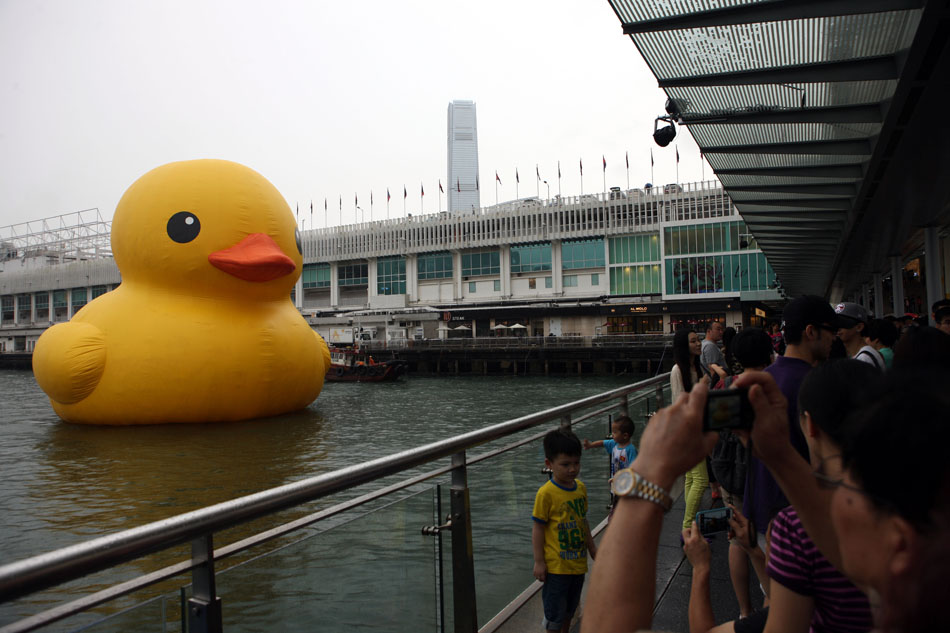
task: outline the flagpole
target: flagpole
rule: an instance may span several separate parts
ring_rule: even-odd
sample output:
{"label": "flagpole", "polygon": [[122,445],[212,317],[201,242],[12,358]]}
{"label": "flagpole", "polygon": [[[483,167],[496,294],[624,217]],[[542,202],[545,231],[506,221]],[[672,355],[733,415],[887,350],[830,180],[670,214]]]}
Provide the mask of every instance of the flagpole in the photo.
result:
{"label": "flagpole", "polygon": [[538,164],[536,164],[536,174],[537,178],[536,182],[537,186],[537,198],[540,199],[540,187],[541,179],[540,177]]}
{"label": "flagpole", "polygon": [[579,160],[580,176],[580,194],[583,195],[583,173],[582,160],[583,159]]}
{"label": "flagpole", "polygon": [[404,186],[404,217],[407,217],[406,201],[407,199],[407,191],[405,185]]}
{"label": "flagpole", "polygon": [[561,184],[561,176],[560,161],[558,161],[558,196],[560,201],[561,195],[562,197]]}
{"label": "flagpole", "polygon": [[626,166],[626,170],[627,188],[628,192],[630,189],[629,165],[629,154],[627,151],[625,154]]}
{"label": "flagpole", "polygon": [[606,163],[605,156],[602,157],[603,163],[603,193],[606,194]]}
{"label": "flagpole", "polygon": [[373,194],[371,190],[370,199],[370,220],[372,223],[373,219],[373,207],[374,203]]}
{"label": "flagpole", "polygon": [[651,186],[655,184],[654,169],[654,159],[652,151],[652,148],[650,148],[650,152],[651,172]]}
{"label": "flagpole", "polygon": [[520,198],[519,187],[520,189],[520,179],[517,168],[516,169],[516,200]]}
{"label": "flagpole", "polygon": [[420,183],[420,215],[424,215],[424,187],[422,183]]}
{"label": "flagpole", "polygon": [[439,179],[439,185],[438,206],[439,212],[440,214],[442,209],[441,205],[441,201],[442,197],[443,189],[441,185],[441,181]]}
{"label": "flagpole", "polygon": [[342,212],[342,196],[341,194],[339,199],[340,219],[340,223],[341,227],[343,225]]}
{"label": "flagpole", "polygon": [[679,145],[675,146],[676,168],[676,183],[678,184],[680,183],[679,174],[679,161],[678,146]]}

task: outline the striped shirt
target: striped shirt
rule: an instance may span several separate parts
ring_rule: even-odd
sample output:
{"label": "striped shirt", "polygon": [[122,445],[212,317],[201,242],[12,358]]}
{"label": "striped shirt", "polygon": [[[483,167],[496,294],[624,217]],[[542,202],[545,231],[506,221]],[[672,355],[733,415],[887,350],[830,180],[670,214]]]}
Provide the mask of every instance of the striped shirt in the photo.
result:
{"label": "striped shirt", "polygon": [[814,606],[810,629],[813,633],[841,632],[852,633],[871,631],[873,623],[869,603],[865,595],[832,565],[819,551],[805,531],[794,507],[788,506],[777,515],[772,526],[770,550],[767,571],[770,578],[798,594],[813,598]]}

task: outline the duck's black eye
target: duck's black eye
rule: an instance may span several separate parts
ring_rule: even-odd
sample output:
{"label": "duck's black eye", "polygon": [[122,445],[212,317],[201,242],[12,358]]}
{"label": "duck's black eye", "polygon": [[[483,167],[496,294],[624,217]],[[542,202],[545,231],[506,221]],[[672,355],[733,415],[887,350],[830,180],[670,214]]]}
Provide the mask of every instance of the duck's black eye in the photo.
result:
{"label": "duck's black eye", "polygon": [[302,256],[302,247],[301,236],[299,230],[295,229],[295,241],[298,251]]}
{"label": "duck's black eye", "polygon": [[166,227],[167,233],[172,240],[178,243],[186,243],[195,239],[198,235],[200,231],[200,223],[196,215],[190,212],[183,211],[175,214],[169,219]]}

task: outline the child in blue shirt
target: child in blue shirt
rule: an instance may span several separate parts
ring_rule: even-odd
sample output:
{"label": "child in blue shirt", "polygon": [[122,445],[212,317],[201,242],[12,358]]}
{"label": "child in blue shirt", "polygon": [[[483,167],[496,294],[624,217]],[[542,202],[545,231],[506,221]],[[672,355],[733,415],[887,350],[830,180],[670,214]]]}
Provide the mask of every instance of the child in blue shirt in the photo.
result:
{"label": "child in blue shirt", "polygon": [[630,467],[637,455],[637,451],[631,442],[635,429],[633,421],[627,415],[621,415],[613,420],[611,426],[612,439],[593,441],[585,439],[583,443],[585,449],[603,446],[611,461],[610,473],[611,477],[621,470]]}

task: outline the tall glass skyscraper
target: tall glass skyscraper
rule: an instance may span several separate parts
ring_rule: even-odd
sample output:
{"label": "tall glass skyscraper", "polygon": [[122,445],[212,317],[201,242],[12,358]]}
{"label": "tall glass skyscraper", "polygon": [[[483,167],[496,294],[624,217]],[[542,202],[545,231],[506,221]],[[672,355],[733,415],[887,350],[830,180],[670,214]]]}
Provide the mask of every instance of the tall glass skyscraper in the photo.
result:
{"label": "tall glass skyscraper", "polygon": [[475,102],[466,100],[455,100],[448,105],[448,130],[447,134],[448,168],[446,191],[448,195],[448,212],[467,211],[480,208],[480,186],[478,170],[477,128]]}

